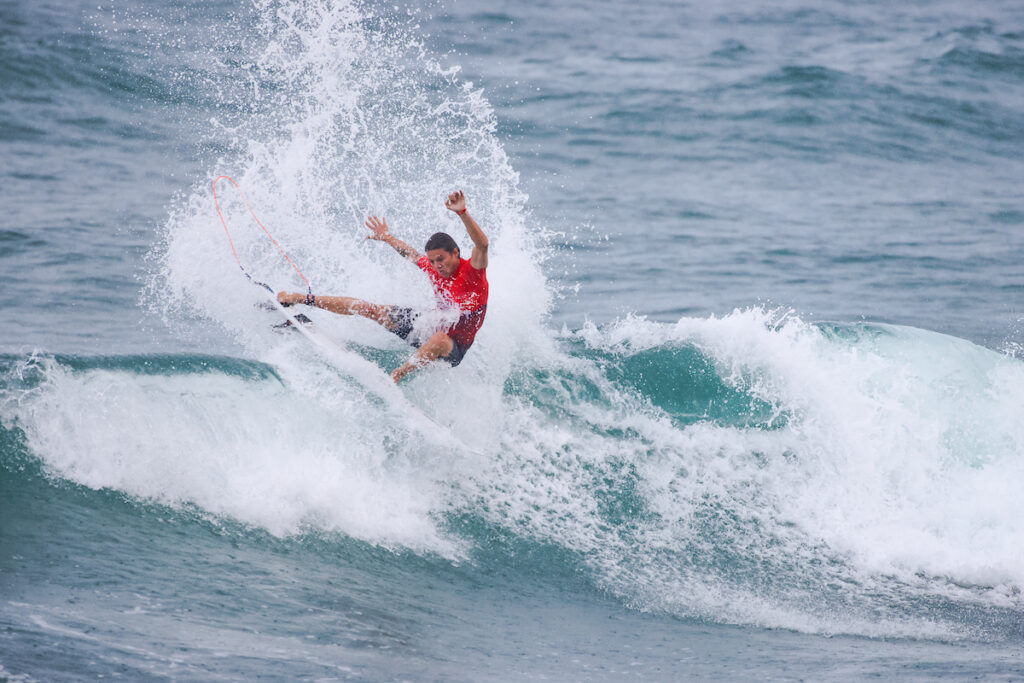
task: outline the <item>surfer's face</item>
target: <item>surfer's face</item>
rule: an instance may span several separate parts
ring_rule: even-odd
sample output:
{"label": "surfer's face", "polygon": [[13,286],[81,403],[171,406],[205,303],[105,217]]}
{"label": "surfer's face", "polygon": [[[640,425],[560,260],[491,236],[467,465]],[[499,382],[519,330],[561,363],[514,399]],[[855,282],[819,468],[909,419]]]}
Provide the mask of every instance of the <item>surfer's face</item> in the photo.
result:
{"label": "surfer's face", "polygon": [[439,248],[426,251],[426,255],[431,264],[440,275],[445,278],[450,277],[454,274],[460,263],[459,251],[451,252]]}

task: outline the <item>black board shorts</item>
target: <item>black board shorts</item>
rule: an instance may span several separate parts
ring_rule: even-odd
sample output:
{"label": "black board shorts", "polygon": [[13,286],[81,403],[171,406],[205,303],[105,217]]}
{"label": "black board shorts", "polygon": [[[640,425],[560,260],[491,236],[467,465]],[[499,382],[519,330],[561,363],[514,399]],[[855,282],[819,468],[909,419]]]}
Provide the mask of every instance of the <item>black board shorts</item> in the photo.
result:
{"label": "black board shorts", "polygon": [[[391,306],[388,312],[389,321],[393,324],[387,329],[418,349],[422,345],[409,339],[409,335],[413,331],[415,321],[419,314],[415,309],[407,307]],[[458,366],[462,361],[470,345],[464,346],[453,339],[453,348],[447,356],[442,356],[438,359],[448,363],[453,367]]]}

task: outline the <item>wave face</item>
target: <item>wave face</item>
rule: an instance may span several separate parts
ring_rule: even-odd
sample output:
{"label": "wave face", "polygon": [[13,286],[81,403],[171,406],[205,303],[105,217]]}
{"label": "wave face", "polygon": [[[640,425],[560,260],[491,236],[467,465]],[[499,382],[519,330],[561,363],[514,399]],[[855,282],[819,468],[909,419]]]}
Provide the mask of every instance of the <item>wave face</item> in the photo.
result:
{"label": "wave face", "polygon": [[897,326],[815,325],[751,309],[718,319],[682,319],[672,326],[634,318],[568,335],[528,362],[513,362],[499,391],[452,372],[410,387],[422,407],[461,438],[431,443],[401,410],[367,401],[345,377],[289,346],[274,363],[202,356],[8,359],[3,414],[50,474],[87,486],[230,519],[278,534],[337,533],[383,547],[501,567],[517,546],[537,573],[582,574],[591,587],[615,596],[630,607],[716,621],[819,632],[927,638],[1014,636],[1024,569],[1017,549],[1024,538],[1020,495],[1024,433],[1018,419],[1024,364],[950,336]]}

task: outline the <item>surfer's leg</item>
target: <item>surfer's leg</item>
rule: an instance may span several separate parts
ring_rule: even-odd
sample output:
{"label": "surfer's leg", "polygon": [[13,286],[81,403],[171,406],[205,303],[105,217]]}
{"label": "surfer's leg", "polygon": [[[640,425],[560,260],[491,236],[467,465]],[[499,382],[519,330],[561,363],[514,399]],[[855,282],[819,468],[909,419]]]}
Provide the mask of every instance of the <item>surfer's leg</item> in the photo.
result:
{"label": "surfer's leg", "polygon": [[354,297],[334,296],[317,296],[310,299],[304,293],[280,292],[277,297],[279,302],[283,305],[305,304],[341,315],[357,315],[374,321],[405,339],[412,330],[412,321],[415,317],[413,310],[395,306],[375,304]]}
{"label": "surfer's leg", "polygon": [[409,374],[419,368],[451,353],[454,347],[454,342],[445,332],[437,332],[425,343],[418,348],[410,361],[393,371],[392,377],[396,383]]}
{"label": "surfer's leg", "polygon": [[346,315],[357,315],[374,321],[390,329],[391,321],[389,314],[391,306],[375,304],[352,297],[334,296],[317,296],[314,304],[317,308],[321,308],[337,314]]}

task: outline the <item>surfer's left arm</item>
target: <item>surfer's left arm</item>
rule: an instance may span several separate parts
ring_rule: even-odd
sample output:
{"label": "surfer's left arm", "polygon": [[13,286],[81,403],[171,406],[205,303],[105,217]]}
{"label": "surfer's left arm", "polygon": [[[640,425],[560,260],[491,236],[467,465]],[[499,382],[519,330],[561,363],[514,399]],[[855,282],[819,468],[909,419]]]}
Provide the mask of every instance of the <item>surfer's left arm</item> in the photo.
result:
{"label": "surfer's left arm", "polygon": [[474,246],[470,260],[472,267],[477,270],[486,269],[488,262],[488,250],[489,240],[476,222],[468,212],[464,193],[460,190],[449,195],[445,203],[446,207],[457,214],[461,219]]}

